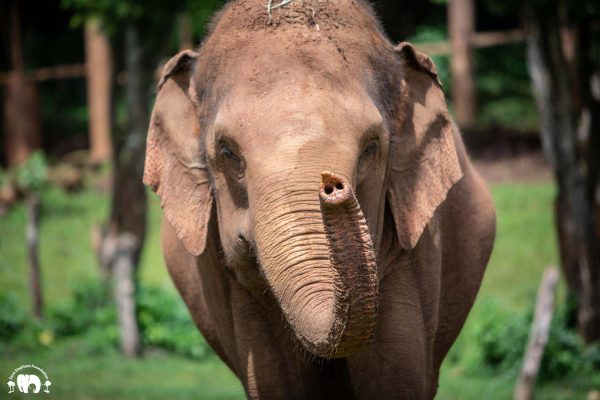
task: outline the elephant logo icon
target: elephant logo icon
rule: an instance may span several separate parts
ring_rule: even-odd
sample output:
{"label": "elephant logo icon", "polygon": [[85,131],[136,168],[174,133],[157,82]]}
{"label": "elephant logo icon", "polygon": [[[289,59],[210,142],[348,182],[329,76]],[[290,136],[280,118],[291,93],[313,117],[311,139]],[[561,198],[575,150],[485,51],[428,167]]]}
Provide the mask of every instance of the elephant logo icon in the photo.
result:
{"label": "elephant logo icon", "polygon": [[33,393],[39,393],[41,386],[41,382],[38,376],[34,374],[19,374],[17,377],[17,385],[20,392],[25,393],[29,393],[31,388]]}
{"label": "elephant logo icon", "polygon": [[[15,393],[15,385],[20,392],[26,394],[39,394],[43,386],[46,388],[42,391],[45,393],[50,393],[49,389],[52,384],[45,371],[41,368],[33,364],[27,364],[16,368],[10,376],[7,385],[9,389],[8,393]],[[39,373],[43,374],[43,379],[40,379]],[[15,374],[16,376],[16,385],[15,382]]]}

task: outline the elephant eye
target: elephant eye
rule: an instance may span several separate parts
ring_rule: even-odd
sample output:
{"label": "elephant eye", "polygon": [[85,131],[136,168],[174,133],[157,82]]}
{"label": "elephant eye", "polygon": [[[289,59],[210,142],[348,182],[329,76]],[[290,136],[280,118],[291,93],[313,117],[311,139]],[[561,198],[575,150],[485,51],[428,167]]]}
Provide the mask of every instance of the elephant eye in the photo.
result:
{"label": "elephant eye", "polygon": [[238,180],[242,180],[244,176],[245,170],[245,164],[243,159],[233,150],[232,146],[229,142],[224,140],[220,140],[218,145],[219,153],[226,159],[230,160],[229,168],[227,168],[230,172],[234,174]]}
{"label": "elephant eye", "polygon": [[361,158],[366,157],[372,155],[376,153],[378,148],[378,141],[376,140],[371,140],[363,149],[361,153]]}
{"label": "elephant eye", "polygon": [[241,159],[240,158],[231,148],[228,143],[227,143],[223,141],[219,145],[219,150],[222,155],[230,159],[239,163],[241,163]]}

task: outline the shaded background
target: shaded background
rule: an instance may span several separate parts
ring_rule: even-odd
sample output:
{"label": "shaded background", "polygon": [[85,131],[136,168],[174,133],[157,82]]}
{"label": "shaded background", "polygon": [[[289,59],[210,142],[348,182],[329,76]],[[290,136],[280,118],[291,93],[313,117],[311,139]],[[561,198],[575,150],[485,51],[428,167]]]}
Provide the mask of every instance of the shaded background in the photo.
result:
{"label": "shaded background", "polygon": [[[0,3],[0,89],[2,96],[0,159],[0,376],[7,380],[15,367],[32,362],[44,368],[52,381],[51,392],[62,399],[244,398],[243,391],[236,378],[211,351],[196,330],[164,267],[159,238],[161,212],[158,198],[141,186],[145,133],[155,90],[157,67],[177,51],[200,43],[211,14],[222,5],[222,1],[185,0],[176,9],[162,1],[106,0],[13,0]],[[373,2],[392,41],[408,40],[434,57],[448,99],[476,166],[491,187],[498,213],[497,241],[479,297],[461,335],[444,363],[437,399],[510,399],[520,370],[534,312],[536,294],[544,268],[554,264],[563,266],[549,337],[536,385],[536,398],[600,399],[600,321],[600,279],[598,191],[598,106],[600,87],[599,5],[594,2],[467,0],[432,0],[417,2],[379,0]],[[134,331],[124,328],[117,305],[135,302]],[[134,282],[136,293],[120,292],[120,278]],[[591,322],[581,318],[587,307],[592,310]],[[531,76],[548,78],[539,82],[532,86]],[[124,250],[125,258],[118,260],[116,249]],[[556,209],[564,222],[555,224]]]}

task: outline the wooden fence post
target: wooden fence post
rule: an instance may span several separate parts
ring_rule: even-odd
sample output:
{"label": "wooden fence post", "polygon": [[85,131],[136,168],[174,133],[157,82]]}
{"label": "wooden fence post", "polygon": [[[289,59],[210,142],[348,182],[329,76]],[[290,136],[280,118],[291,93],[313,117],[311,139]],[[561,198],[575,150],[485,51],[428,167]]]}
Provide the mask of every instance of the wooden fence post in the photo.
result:
{"label": "wooden fence post", "polygon": [[87,89],[87,96],[89,115],[90,158],[92,163],[103,163],[109,161],[112,153],[111,128],[111,113],[112,65],[110,44],[107,37],[96,20],[89,20],[85,26],[85,46]]}
{"label": "wooden fence post", "polygon": [[473,0],[452,0],[448,2],[448,28],[451,50],[452,101],[457,124],[462,128],[471,128],[475,119],[475,110],[476,96],[475,91],[473,57],[471,46],[471,39],[475,31],[475,8]]}

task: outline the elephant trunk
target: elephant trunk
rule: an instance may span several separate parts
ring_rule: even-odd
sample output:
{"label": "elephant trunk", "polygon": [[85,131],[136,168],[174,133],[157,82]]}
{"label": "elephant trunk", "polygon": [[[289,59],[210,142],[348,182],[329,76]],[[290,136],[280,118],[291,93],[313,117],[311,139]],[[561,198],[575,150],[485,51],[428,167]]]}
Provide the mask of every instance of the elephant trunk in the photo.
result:
{"label": "elephant trunk", "polygon": [[378,287],[375,259],[372,242],[364,216],[349,184],[346,180],[329,172],[323,172],[317,197],[316,188],[288,190],[287,195],[279,192],[270,196],[278,212],[257,216],[256,242],[261,266],[290,326],[301,343],[310,352],[323,358],[340,358],[350,356],[365,346],[373,336],[376,324]]}

